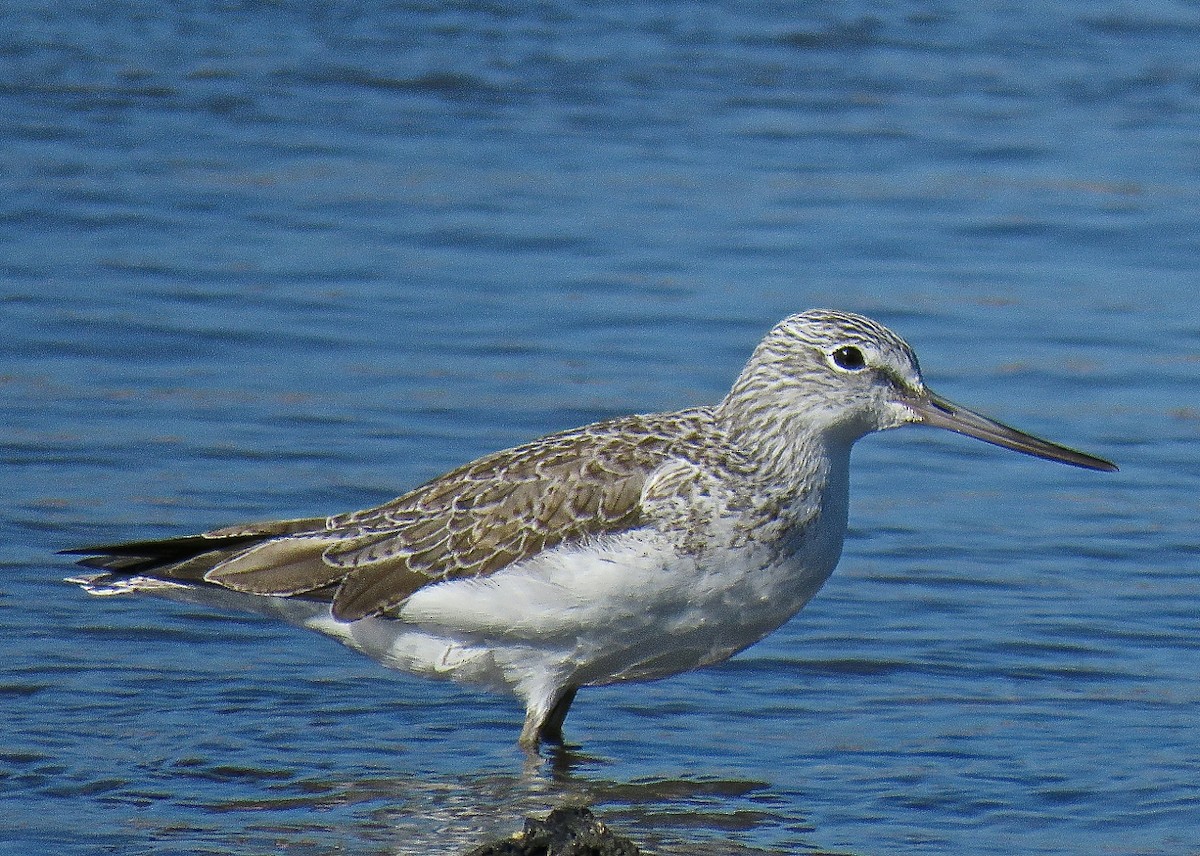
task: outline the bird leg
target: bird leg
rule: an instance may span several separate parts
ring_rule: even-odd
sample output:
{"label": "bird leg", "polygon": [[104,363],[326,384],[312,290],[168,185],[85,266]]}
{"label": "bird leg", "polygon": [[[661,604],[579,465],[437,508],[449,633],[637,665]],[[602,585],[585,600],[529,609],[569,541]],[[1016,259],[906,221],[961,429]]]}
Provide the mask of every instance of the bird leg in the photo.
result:
{"label": "bird leg", "polygon": [[578,687],[567,687],[560,694],[546,713],[539,716],[537,710],[530,710],[526,718],[519,741],[522,746],[532,750],[542,743],[562,745],[562,726],[577,692]]}

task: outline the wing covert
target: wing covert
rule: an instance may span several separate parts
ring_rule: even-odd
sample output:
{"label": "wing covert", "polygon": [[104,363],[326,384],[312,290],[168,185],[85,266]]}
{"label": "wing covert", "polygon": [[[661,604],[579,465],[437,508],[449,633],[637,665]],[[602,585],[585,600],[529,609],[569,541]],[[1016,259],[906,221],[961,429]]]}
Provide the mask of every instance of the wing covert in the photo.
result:
{"label": "wing covert", "polygon": [[325,560],[346,573],[333,601],[334,616],[344,621],[390,612],[423,585],[447,579],[488,575],[558,544],[580,541],[592,535],[635,528],[641,523],[640,495],[646,476],[668,456],[671,444],[683,434],[700,429],[705,414],[698,410],[654,416],[629,417],[556,435],[469,464],[376,509],[347,516],[338,521],[339,527],[355,527],[363,536],[342,541],[326,549]]}

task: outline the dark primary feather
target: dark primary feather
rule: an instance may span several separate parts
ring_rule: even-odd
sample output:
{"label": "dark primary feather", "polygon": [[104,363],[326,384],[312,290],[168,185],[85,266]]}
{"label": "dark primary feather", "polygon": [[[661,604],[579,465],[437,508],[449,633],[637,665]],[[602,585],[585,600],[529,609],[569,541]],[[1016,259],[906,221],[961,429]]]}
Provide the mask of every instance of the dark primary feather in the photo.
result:
{"label": "dark primary feather", "polygon": [[234,548],[261,540],[261,536],[247,535],[219,539],[201,535],[176,538],[141,541],[67,549],[59,552],[65,555],[79,555],[87,556],[76,563],[81,566],[133,574],[183,561],[209,551],[220,548]]}
{"label": "dark primary feather", "polygon": [[710,410],[700,408],[676,413],[625,417],[557,434],[473,461],[380,507],[331,517],[269,522],[230,527],[198,535],[63,551],[86,556],[79,564],[123,576],[141,575],[188,583],[214,585],[257,595],[316,597],[331,600],[335,617],[345,621],[393,612],[411,593],[437,580],[487,575],[558,544],[579,541],[594,533],[626,530],[640,525],[640,493],[646,476],[670,455],[673,442],[691,442],[710,425]]}

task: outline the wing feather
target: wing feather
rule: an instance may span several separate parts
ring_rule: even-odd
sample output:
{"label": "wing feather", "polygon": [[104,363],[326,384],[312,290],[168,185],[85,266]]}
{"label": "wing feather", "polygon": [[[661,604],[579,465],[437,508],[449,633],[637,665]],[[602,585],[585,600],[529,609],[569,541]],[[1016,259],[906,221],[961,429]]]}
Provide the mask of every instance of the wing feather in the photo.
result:
{"label": "wing feather", "polygon": [[633,528],[641,524],[640,496],[645,477],[667,458],[675,441],[706,429],[708,411],[699,409],[670,414],[630,417],[567,432],[476,461],[379,508],[349,516],[344,523],[381,531],[386,520],[394,527],[388,536],[397,547],[385,562],[373,563],[358,553],[332,604],[335,616],[343,620],[391,612],[420,587],[418,577],[397,571],[423,571],[428,582],[471,576],[486,576],[561,543],[579,541],[596,534]]}
{"label": "wing feather", "polygon": [[204,582],[217,584],[235,591],[262,595],[289,596],[304,594],[339,581],[344,575],[344,570],[327,563],[323,555],[330,542],[328,537],[316,536],[285,538],[262,542],[216,565],[204,574]]}
{"label": "wing feather", "polygon": [[643,524],[640,501],[645,478],[670,457],[673,445],[710,429],[711,410],[698,408],[674,413],[627,417],[564,432],[481,458],[375,508],[324,518],[265,522],[225,528],[195,536],[66,551],[88,556],[79,563],[108,570],[112,576],[148,575],[167,580],[214,585],[260,595],[330,599],[334,616],[345,621],[391,613],[418,589],[443,580],[491,574],[559,544],[580,541],[599,533],[630,529]]}

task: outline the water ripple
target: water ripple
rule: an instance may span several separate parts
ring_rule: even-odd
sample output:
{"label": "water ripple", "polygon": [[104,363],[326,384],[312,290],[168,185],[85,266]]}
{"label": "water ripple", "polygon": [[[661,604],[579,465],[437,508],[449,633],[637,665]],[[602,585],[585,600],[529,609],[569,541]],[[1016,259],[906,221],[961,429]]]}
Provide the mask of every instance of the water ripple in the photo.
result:
{"label": "water ripple", "polygon": [[[0,669],[0,807],[12,853],[459,853],[565,801],[594,803],[600,816],[655,853],[932,853],[1190,852],[1197,836],[1198,566],[1195,231],[1196,10],[1186,4],[901,7],[756,4],[690,10],[662,3],[343,6],[284,2],[221,8],[138,3],[71,8],[38,0],[15,7],[0,35],[4,165],[0,172],[0,496]],[[1123,470],[1102,480],[934,432],[896,431],[855,449],[850,533],[839,571],[797,619],[727,665],[658,683],[584,690],[566,728],[578,748],[530,764],[512,744],[522,713],[513,700],[392,674],[330,643],[262,620],[152,601],[92,600],[58,581],[73,569],[52,552],[81,543],[176,534],[248,519],[330,513],[373,504],[482,453],[596,418],[715,401],[770,323],[813,304],[877,315],[914,342],[934,389],[1013,423],[1116,458]]]}

